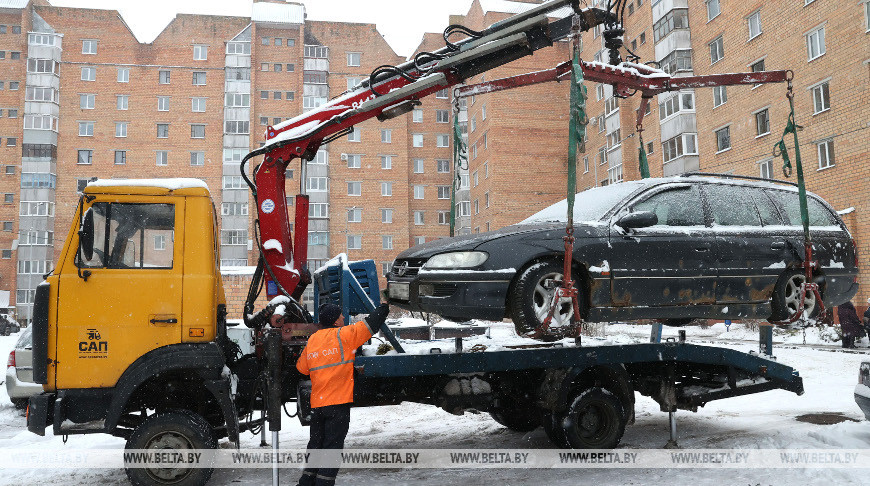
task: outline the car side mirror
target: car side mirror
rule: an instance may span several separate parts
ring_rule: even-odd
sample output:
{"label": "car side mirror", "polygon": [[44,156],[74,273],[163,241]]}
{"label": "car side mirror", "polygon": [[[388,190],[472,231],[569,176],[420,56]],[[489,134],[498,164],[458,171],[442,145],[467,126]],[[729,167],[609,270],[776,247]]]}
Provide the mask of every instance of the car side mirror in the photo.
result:
{"label": "car side mirror", "polygon": [[632,229],[643,228],[653,226],[658,223],[658,218],[655,213],[648,211],[639,211],[630,213],[620,218],[615,224],[625,229]]}
{"label": "car side mirror", "polygon": [[90,261],[93,257],[94,243],[94,222],[93,209],[90,208],[85,212],[79,232],[79,240],[80,248],[85,259]]}

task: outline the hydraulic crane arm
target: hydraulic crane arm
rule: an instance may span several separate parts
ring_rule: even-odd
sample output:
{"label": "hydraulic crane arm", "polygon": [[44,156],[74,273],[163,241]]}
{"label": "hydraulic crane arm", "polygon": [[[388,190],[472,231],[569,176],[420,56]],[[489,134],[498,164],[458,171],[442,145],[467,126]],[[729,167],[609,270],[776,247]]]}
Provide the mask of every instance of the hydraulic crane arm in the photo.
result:
{"label": "hydraulic crane arm", "polygon": [[[285,169],[294,158],[312,160],[320,146],[353,130],[354,125],[376,117],[381,121],[399,116],[412,110],[426,96],[462,82],[468,78],[529,55],[571,35],[575,31],[587,31],[600,24],[615,24],[616,16],[604,10],[595,8],[580,9],[578,0],[553,0],[497,23],[478,33],[461,26],[450,26],[445,32],[446,47],[435,52],[418,54],[413,60],[397,66],[382,66],[373,71],[369,79],[322,106],[290,120],[267,128],[265,145],[247,155],[242,162],[242,173],[253,192],[257,207],[256,240],[261,252],[260,266],[266,270],[267,295],[271,296],[283,294],[299,299],[310,278],[306,271],[308,212],[307,196],[297,197],[295,221],[295,241],[291,241],[291,232],[287,212],[285,185]],[[264,161],[255,168],[253,182],[247,178],[245,168],[247,160],[265,154]],[[466,39],[454,44],[447,38],[454,33],[466,34]],[[250,294],[246,309],[246,318],[254,306]],[[549,20],[567,10],[570,14],[557,20]]]}

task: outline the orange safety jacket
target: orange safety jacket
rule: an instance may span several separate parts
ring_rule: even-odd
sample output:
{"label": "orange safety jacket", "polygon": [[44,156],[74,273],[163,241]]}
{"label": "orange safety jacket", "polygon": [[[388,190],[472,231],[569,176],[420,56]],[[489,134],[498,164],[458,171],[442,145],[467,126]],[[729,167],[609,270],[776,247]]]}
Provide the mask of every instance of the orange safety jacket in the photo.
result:
{"label": "orange safety jacket", "polygon": [[370,339],[373,334],[366,321],[360,321],[355,324],[338,328],[321,329],[309,337],[307,344],[296,364],[297,370],[306,375],[310,375],[312,384],[311,407],[316,408],[353,402],[353,391],[354,387],[353,366],[356,349]]}

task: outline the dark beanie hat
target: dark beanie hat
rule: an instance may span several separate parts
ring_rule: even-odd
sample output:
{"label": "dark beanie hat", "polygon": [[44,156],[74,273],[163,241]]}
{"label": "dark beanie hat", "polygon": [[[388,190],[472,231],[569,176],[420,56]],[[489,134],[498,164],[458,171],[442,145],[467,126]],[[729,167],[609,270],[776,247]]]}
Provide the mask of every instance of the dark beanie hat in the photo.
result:
{"label": "dark beanie hat", "polygon": [[341,307],[335,304],[329,303],[323,303],[319,309],[319,324],[321,328],[326,328],[331,327],[335,324],[342,312]]}

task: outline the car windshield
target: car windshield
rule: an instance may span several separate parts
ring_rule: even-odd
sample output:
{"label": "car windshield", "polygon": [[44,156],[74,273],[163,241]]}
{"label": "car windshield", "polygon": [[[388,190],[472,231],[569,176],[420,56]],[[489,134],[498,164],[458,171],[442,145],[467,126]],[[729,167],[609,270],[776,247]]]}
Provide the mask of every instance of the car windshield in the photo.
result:
{"label": "car windshield", "polygon": [[[609,210],[636,190],[645,184],[639,182],[631,181],[603,187],[592,188],[576,194],[573,213],[573,217],[575,222],[600,220]],[[551,222],[567,222],[567,198],[556,203],[520,222],[519,224],[531,224]]]}

